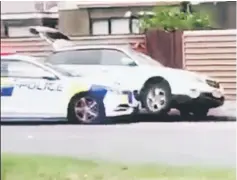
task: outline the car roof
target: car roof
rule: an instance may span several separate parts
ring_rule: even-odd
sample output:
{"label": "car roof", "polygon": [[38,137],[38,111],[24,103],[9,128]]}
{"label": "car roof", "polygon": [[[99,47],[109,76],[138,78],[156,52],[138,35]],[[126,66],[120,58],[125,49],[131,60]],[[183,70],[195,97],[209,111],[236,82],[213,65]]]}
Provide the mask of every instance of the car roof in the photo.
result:
{"label": "car roof", "polygon": [[1,55],[1,59],[5,59],[11,61],[12,59],[12,61],[16,60],[20,60],[30,62],[34,62],[38,59],[36,57],[23,55],[15,54],[13,55]]}
{"label": "car roof", "polygon": [[131,47],[128,45],[116,45],[118,46],[112,45],[76,45],[74,46],[65,47],[55,50],[54,52],[68,51],[75,50],[90,49],[115,49],[123,51],[125,50],[125,51],[130,49]]}

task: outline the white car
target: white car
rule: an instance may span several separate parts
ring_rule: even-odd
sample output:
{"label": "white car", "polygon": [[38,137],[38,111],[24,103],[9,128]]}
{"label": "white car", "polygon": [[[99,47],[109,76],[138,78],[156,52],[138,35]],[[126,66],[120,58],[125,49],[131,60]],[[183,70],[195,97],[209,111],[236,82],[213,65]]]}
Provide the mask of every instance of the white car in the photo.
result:
{"label": "white car", "polygon": [[69,38],[58,31],[54,29],[41,27],[31,27],[30,31],[35,34],[39,34],[44,39],[54,47],[54,51],[45,61],[52,64],[75,73],[83,74],[89,76],[96,73],[99,74],[103,74],[119,81],[123,87],[127,87],[137,89],[136,95],[136,99],[140,101],[143,108],[144,108],[151,113],[161,113],[169,111],[171,108],[175,108],[179,110],[181,114],[186,116],[191,114],[202,117],[206,116],[210,108],[214,108],[223,105],[225,99],[223,89],[219,82],[209,77],[196,73],[185,70],[176,69],[165,67],[161,64],[147,55],[138,52],[128,47],[117,46],[99,45],[78,46],[72,43]]}
{"label": "white car", "polygon": [[106,122],[107,117],[119,116],[132,114],[136,109],[137,104],[132,91],[122,91],[119,85],[113,84],[115,83],[99,77],[94,78],[77,77],[61,69],[50,65],[37,62],[35,57],[16,55],[7,55],[5,56],[1,56],[1,121],[31,121],[56,120],[54,121],[68,120],[73,123],[83,123],[87,124],[104,123]]}

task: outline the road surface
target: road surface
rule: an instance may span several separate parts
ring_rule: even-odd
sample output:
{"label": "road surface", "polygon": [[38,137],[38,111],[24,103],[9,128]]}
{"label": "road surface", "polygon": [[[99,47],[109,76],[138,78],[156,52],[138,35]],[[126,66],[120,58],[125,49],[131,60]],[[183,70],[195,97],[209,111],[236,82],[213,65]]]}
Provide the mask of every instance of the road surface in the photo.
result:
{"label": "road surface", "polygon": [[143,115],[137,117],[128,123],[128,119],[122,120],[116,120],[117,124],[106,125],[88,126],[61,124],[10,124],[1,126],[1,148],[2,152],[28,153],[60,155],[84,158],[88,159],[102,159],[111,161],[140,162],[177,165],[210,165],[230,167],[235,167],[236,163],[236,124],[235,120],[236,110],[236,103],[229,103],[221,108],[210,111],[208,118],[204,120],[190,119],[183,120],[176,112],[171,112],[170,116],[161,118],[162,117]]}
{"label": "road surface", "polygon": [[[48,154],[69,156],[90,159],[100,159],[112,161],[135,162],[180,165],[194,165],[235,167],[236,151],[236,121],[224,122],[215,122],[220,120],[217,118],[208,122],[171,122],[178,119],[178,116],[174,116],[164,120],[169,122],[138,122],[127,124],[117,124],[107,125],[87,126],[60,124],[6,125],[1,126],[1,148],[2,152],[32,153],[41,154]],[[225,120],[223,116],[221,120]]]}

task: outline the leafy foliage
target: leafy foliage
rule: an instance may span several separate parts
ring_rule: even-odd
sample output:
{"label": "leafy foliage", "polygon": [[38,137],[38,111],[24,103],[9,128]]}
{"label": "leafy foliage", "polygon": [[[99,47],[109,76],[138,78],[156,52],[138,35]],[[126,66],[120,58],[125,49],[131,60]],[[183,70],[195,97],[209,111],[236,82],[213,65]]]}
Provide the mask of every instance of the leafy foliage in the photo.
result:
{"label": "leafy foliage", "polygon": [[195,12],[191,13],[188,13],[180,12],[180,10],[174,9],[157,9],[159,8],[153,10],[154,14],[153,16],[148,15],[144,15],[142,19],[141,17],[140,23],[140,27],[145,30],[147,29],[156,28],[161,29],[166,31],[185,30],[189,30],[206,29],[211,27],[210,19],[209,19],[208,15]]}

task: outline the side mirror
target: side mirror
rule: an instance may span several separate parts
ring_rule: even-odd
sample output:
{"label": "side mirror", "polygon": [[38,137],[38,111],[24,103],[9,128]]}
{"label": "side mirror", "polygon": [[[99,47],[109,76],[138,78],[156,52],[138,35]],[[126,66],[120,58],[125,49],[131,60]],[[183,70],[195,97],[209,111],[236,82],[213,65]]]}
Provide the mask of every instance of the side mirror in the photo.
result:
{"label": "side mirror", "polygon": [[121,60],[124,65],[131,66],[137,66],[137,64],[131,59],[127,57],[123,57],[125,58],[121,58],[123,59]]}

